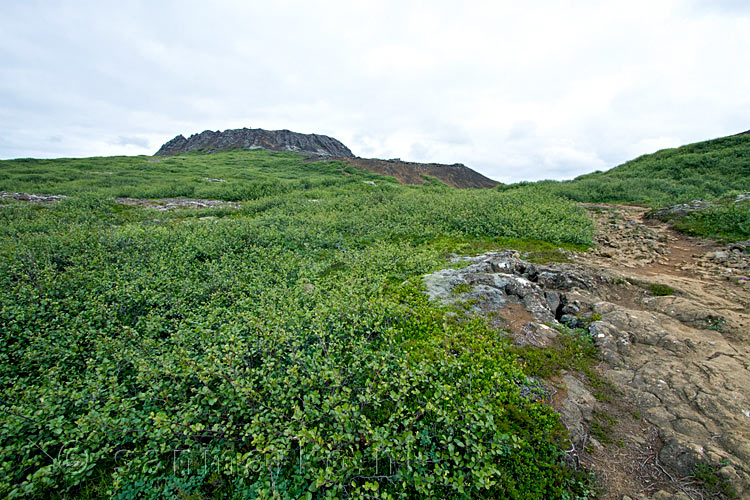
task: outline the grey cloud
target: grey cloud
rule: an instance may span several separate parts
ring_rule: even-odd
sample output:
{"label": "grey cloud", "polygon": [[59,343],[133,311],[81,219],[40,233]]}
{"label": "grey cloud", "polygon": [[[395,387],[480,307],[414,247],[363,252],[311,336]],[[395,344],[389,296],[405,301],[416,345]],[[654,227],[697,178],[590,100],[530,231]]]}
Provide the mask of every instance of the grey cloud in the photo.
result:
{"label": "grey cloud", "polygon": [[413,143],[409,151],[409,159],[413,159],[416,161],[424,161],[428,157],[429,153],[429,148],[424,145],[420,143]]}
{"label": "grey cloud", "polygon": [[535,135],[537,128],[536,124],[533,122],[525,120],[521,120],[514,123],[509,132],[507,138],[510,142],[511,141],[523,140]]}
{"label": "grey cloud", "polygon": [[693,141],[748,129],[750,69],[737,63],[750,51],[750,43],[739,21],[745,2],[683,1],[656,5],[646,0],[608,2],[595,10],[586,5],[564,10],[550,5],[544,17],[516,2],[498,2],[457,12],[450,2],[432,2],[429,9],[385,1],[363,5],[342,1],[324,8],[304,1],[249,3],[221,1],[211,5],[196,1],[51,4],[34,0],[5,4],[0,27],[0,158],[27,156],[77,156],[148,153],[177,134],[247,126],[321,133],[342,139],[357,155],[447,163],[462,162],[500,181],[573,176],[593,169],[610,167],[670,141]]}

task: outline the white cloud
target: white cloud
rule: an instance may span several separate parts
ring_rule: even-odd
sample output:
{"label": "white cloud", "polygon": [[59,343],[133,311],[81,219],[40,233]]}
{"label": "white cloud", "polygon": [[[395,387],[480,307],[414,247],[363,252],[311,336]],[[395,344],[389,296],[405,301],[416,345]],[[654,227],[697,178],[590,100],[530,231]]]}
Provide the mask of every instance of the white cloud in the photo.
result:
{"label": "white cloud", "polygon": [[143,137],[131,136],[120,136],[115,140],[110,143],[121,146],[133,146],[139,148],[151,148],[150,143],[148,139]]}
{"label": "white cloud", "polygon": [[671,0],[556,3],[500,2],[328,2],[324,4],[289,0],[278,2],[73,2],[57,5],[36,1],[8,3],[0,22],[0,158],[76,156],[111,154],[150,154],[173,135],[247,126],[321,133],[335,136],[361,156],[466,164],[499,181],[568,177],[608,167],[658,149],[750,129],[750,64],[746,64],[750,46],[750,9],[744,1]]}

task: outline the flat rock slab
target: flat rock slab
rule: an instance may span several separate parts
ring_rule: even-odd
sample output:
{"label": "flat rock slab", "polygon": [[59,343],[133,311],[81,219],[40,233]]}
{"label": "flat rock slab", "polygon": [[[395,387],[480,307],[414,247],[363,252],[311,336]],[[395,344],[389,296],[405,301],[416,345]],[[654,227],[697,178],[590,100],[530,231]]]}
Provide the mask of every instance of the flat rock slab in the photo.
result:
{"label": "flat rock slab", "polygon": [[0,191],[0,199],[11,199],[36,203],[40,203],[51,204],[66,198],[68,197],[64,195],[33,194],[27,193],[19,193]]}
{"label": "flat rock slab", "polygon": [[146,199],[124,198],[118,198],[114,200],[120,204],[130,206],[137,206],[155,209],[159,211],[166,211],[178,209],[193,209],[216,208],[226,208],[239,209],[241,205],[240,203],[221,200],[195,199],[181,198]]}

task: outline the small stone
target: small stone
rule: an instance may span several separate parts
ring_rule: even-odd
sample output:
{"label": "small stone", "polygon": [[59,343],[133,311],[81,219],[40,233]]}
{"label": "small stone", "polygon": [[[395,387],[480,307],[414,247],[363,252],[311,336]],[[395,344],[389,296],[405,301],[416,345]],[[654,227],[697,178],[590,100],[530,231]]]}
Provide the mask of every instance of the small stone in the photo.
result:
{"label": "small stone", "polygon": [[551,311],[556,311],[560,304],[560,297],[558,293],[551,291],[545,291],[544,295],[548,305]]}
{"label": "small stone", "polygon": [[564,314],[571,315],[575,315],[579,313],[580,311],[579,307],[574,304],[568,304],[563,307],[562,312]]}
{"label": "small stone", "polygon": [[713,255],[714,260],[726,260],[729,256],[728,252],[724,251],[715,251]]}
{"label": "small stone", "polygon": [[652,499],[657,500],[692,500],[688,496],[681,492],[671,493],[664,490],[660,490],[651,497]]}
{"label": "small stone", "polygon": [[560,323],[564,324],[571,328],[576,328],[580,321],[577,317],[569,314],[563,314],[560,319]]}
{"label": "small stone", "polygon": [[588,441],[588,442],[591,447],[595,452],[599,452],[604,450],[604,446],[596,439],[592,437],[590,437]]}
{"label": "small stone", "polygon": [[636,435],[631,433],[628,437],[630,441],[636,444],[641,446],[646,445],[646,440],[641,436]]}

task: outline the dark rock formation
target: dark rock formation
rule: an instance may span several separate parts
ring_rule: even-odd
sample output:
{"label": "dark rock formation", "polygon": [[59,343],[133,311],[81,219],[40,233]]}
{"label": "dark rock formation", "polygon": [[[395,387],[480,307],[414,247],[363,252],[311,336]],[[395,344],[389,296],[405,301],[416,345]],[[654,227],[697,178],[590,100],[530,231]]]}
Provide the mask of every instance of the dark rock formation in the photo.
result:
{"label": "dark rock formation", "polygon": [[712,203],[704,200],[693,200],[689,202],[665,207],[648,212],[645,216],[646,218],[657,219],[663,221],[669,221],[675,218],[683,217],[691,213],[706,210],[712,207]]}
{"label": "dark rock formation", "polygon": [[287,130],[269,131],[261,129],[250,129],[245,128],[222,131],[205,131],[199,134],[195,134],[186,139],[182,134],[165,143],[155,155],[173,155],[198,150],[210,152],[229,149],[261,149],[298,152],[310,155],[310,160],[328,159],[345,161],[351,165],[382,175],[392,176],[401,183],[417,185],[422,184],[430,177],[455,188],[492,188],[498,183],[461,164],[445,165],[432,163],[428,164],[402,161],[398,159],[387,160],[356,158],[346,146],[334,138],[325,135],[296,133]]}
{"label": "dark rock formation", "polygon": [[205,131],[199,134],[193,134],[189,138],[179,135],[166,143],[157,151],[156,155],[172,155],[202,149],[213,151],[231,149],[265,149],[277,151],[293,151],[328,157],[353,158],[353,154],[346,146],[339,141],[329,136],[314,134],[304,134],[283,130],[271,131],[260,129],[253,129],[244,128],[221,131]]}
{"label": "dark rock formation", "polygon": [[519,253],[512,250],[504,250],[497,253],[488,253],[473,257],[460,257],[455,260],[472,263],[458,269],[444,269],[422,277],[425,291],[431,300],[436,300],[447,306],[469,301],[472,306],[465,311],[471,315],[485,315],[502,310],[504,319],[495,321],[496,326],[510,329],[515,343],[522,345],[546,346],[557,336],[557,332],[545,324],[555,324],[567,314],[587,326],[584,315],[579,317],[580,308],[568,298],[567,292],[573,290],[590,290],[596,288],[601,279],[584,273],[580,269],[553,264],[541,266],[522,260]]}

